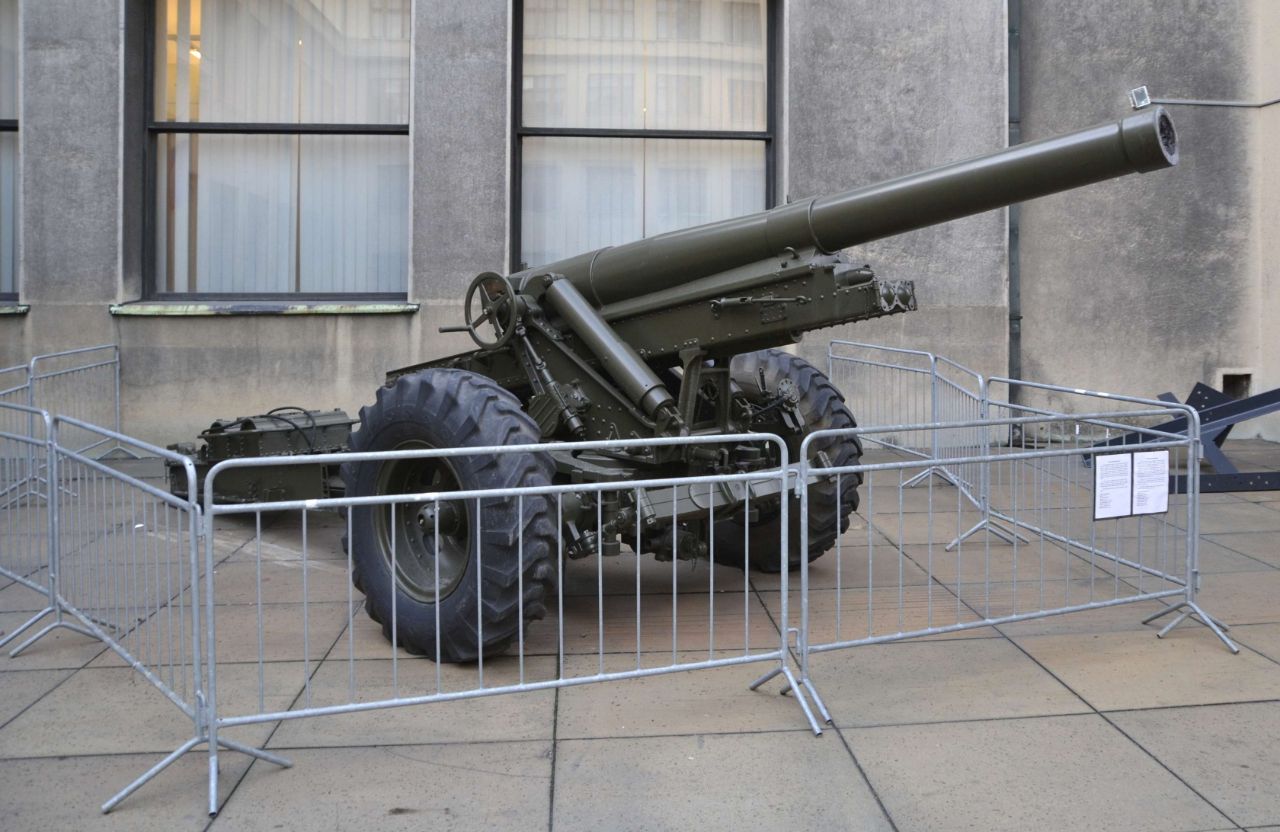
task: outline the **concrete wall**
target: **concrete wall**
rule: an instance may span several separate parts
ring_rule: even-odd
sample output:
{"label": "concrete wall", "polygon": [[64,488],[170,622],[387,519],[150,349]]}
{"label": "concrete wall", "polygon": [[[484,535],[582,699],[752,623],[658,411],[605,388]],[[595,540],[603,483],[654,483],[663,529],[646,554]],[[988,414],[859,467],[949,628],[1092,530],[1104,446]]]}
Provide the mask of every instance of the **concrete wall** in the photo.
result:
{"label": "concrete wall", "polygon": [[20,139],[21,148],[19,297],[33,308],[28,316],[0,321],[5,364],[17,363],[58,337],[77,344],[112,342],[114,333],[105,308],[118,297],[118,232],[120,173],[118,158],[120,115],[118,28],[120,12],[118,0],[51,0],[22,3]]}
{"label": "concrete wall", "polygon": [[[22,0],[22,297],[31,313],[0,318],[0,367],[52,349],[115,341],[123,346],[126,428],[163,442],[191,437],[213,417],[249,413],[284,404],[355,409],[368,402],[386,369],[470,347],[466,336],[436,334],[437,326],[459,322],[461,292],[476,271],[504,268],[508,244],[509,0],[437,0],[415,3],[412,149],[412,247],[409,298],[422,308],[412,315],[112,318],[107,305],[140,297],[138,122],[141,49],[148,37],[135,26],[149,0]],[[1187,390],[1195,380],[1217,381],[1221,370],[1254,372],[1255,390],[1280,385],[1280,219],[1280,166],[1271,136],[1280,135],[1280,106],[1261,111],[1179,109],[1174,113],[1184,145],[1183,165],[1176,171],[1115,182],[1029,204],[1023,210],[1022,249],[1026,377],[1143,394]],[[1007,130],[1007,26],[1005,0],[809,0],[786,3],[780,86],[779,193],[794,199],[867,183],[1000,148]],[[1024,138],[1031,139],[1123,115],[1125,90],[1142,82],[1164,96],[1252,98],[1280,96],[1280,3],[1149,0],[1023,1],[1022,98]],[[819,360],[831,336],[931,349],[995,375],[1007,369],[1007,212],[1001,211],[871,244],[853,252],[885,277],[916,280],[921,312],[811,334],[799,351]]]}
{"label": "concrete wall", "polygon": [[[796,199],[871,183],[1006,147],[1007,33],[1004,0],[910,0],[888,3],[865,0],[815,0],[789,4],[787,34],[789,62],[785,88],[788,127],[784,142],[787,177],[783,192]],[[825,344],[832,336],[937,351],[987,373],[1004,372],[1007,356],[1007,212],[1002,210],[868,244],[850,252],[890,279],[915,279],[921,312],[811,333],[799,350],[813,361],[825,355]]]}
{"label": "concrete wall", "polygon": [[471,276],[484,269],[502,269],[506,257],[508,3],[504,0],[458,0],[415,4],[416,64],[435,68],[415,75],[412,138],[412,268],[408,299],[422,305],[417,315],[112,317],[110,303],[139,299],[138,259],[121,257],[119,238],[131,227],[122,207],[122,189],[138,189],[140,173],[129,166],[138,137],[120,132],[122,107],[121,72],[136,76],[142,56],[123,51],[122,7],[134,24],[149,0],[22,0],[24,106],[20,121],[23,140],[22,301],[32,306],[29,315],[0,318],[0,367],[39,352],[116,341],[122,348],[125,428],[158,443],[189,439],[215,417],[258,413],[275,406],[342,407],[353,413],[370,401],[386,370],[470,347],[466,335],[438,335],[437,327],[461,322],[461,296]]}
{"label": "concrete wall", "polygon": [[[1259,358],[1255,320],[1257,272],[1252,236],[1256,227],[1253,130],[1258,111],[1179,107],[1171,108],[1182,146],[1180,166],[1175,170],[1119,180],[1029,203],[1024,207],[1021,238],[1024,351],[1024,378],[1148,396],[1171,390],[1183,397],[1196,381],[1219,382],[1222,373],[1252,367]],[[1145,82],[1157,98],[1248,99],[1254,44],[1249,4],[1158,0],[1082,0],[1070,3],[1022,0],[1022,106],[1024,139],[1031,140],[1124,114],[1127,90]]]}
{"label": "concrete wall", "polygon": [[[1253,310],[1253,330],[1258,334],[1255,355],[1254,393],[1280,387],[1280,232],[1280,157],[1280,103],[1255,112],[1253,119],[1254,176],[1253,189],[1255,197],[1252,239],[1256,247],[1254,258],[1258,268],[1257,301]],[[1269,0],[1257,0],[1253,3],[1254,29],[1252,46],[1255,68],[1250,98],[1254,101],[1271,100],[1280,96],[1280,4]],[[1274,415],[1260,421],[1262,435],[1272,439],[1280,439],[1280,415]]]}

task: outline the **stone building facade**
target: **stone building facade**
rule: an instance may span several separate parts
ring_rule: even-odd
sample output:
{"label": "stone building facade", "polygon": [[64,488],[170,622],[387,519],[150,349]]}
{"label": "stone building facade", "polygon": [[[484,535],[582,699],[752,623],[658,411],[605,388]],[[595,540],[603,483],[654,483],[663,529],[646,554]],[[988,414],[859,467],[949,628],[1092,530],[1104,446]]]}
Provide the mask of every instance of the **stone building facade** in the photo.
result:
{"label": "stone building facade", "polygon": [[[654,0],[347,0],[360,14],[345,18],[326,0],[0,0],[0,208],[0,237],[10,269],[0,292],[0,366],[53,350],[109,342],[122,347],[125,428],[154,441],[188,437],[212,419],[290,405],[355,409],[369,401],[385,370],[470,347],[466,336],[436,332],[460,321],[462,292],[478,271],[511,271],[551,233],[589,220],[557,218],[569,204],[586,217],[632,218],[598,232],[566,233],[565,245],[852,187],[1001,148],[1014,136],[1026,141],[1125,115],[1128,89],[1144,83],[1160,97],[1252,101],[1280,96],[1280,4],[1265,0],[902,0],[801,0],[671,3]],[[1013,234],[1006,209],[866,245],[855,254],[886,277],[915,279],[921,312],[810,334],[796,349],[817,360],[831,336],[932,350],[997,376],[1016,366],[1030,379],[1146,395],[1247,376],[1253,392],[1280,386],[1280,141],[1280,108],[1180,107],[1171,108],[1182,141],[1182,165],[1170,174],[1128,178],[1026,204]],[[539,49],[574,42],[564,84],[529,70],[553,62]],[[645,41],[645,61],[689,65],[627,81],[634,41]],[[685,148],[679,162],[709,178],[661,177],[662,147]],[[273,42],[262,33],[299,33],[297,49],[272,64]],[[277,180],[280,197],[245,198]],[[1280,423],[1246,426],[1280,440]],[[699,105],[670,104],[693,88]],[[279,219],[279,240],[262,230]]]}

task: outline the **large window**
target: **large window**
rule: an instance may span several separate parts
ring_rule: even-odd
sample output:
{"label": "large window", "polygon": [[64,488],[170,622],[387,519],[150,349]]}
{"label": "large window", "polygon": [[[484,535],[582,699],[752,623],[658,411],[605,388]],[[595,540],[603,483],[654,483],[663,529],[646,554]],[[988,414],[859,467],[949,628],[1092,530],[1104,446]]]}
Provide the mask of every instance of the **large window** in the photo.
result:
{"label": "large window", "polygon": [[19,167],[18,148],[18,17],[17,0],[0,0],[0,298],[12,299],[16,297],[17,252],[17,188]]}
{"label": "large window", "polygon": [[407,287],[409,222],[409,42],[412,0],[155,0],[150,182],[152,196],[148,252],[153,297],[171,294],[404,296]]}
{"label": "large window", "polygon": [[516,114],[514,258],[516,267],[534,266],[608,245],[760,210],[771,204],[772,142],[770,4],[767,0],[525,0],[519,26]]}

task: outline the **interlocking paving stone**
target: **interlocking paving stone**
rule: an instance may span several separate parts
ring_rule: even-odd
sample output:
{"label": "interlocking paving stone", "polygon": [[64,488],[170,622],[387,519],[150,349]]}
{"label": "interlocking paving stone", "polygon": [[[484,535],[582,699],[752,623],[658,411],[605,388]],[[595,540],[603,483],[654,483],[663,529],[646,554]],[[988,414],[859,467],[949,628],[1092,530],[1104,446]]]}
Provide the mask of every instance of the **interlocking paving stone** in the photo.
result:
{"label": "interlocking paving stone", "polygon": [[561,741],[557,747],[554,828],[557,832],[672,829],[727,830],[758,829],[884,830],[891,827],[838,737],[833,735],[816,738],[807,731],[776,733]]}
{"label": "interlocking paving stone", "polygon": [[1280,702],[1165,710],[1152,710],[1111,714],[1109,718],[1233,820],[1248,827],[1280,822],[1280,801],[1277,796],[1280,773]]}
{"label": "interlocking paving stone", "polygon": [[1207,628],[1186,622],[1161,641],[1151,632],[1130,632],[1016,637],[1015,642],[1089,703],[1100,710],[1110,710],[1262,700],[1280,697],[1280,666],[1247,650],[1233,656]]}
{"label": "interlocking paving stone", "polygon": [[73,671],[64,669],[14,671],[6,673],[0,681],[0,725],[4,724],[34,703],[70,676]]}
{"label": "interlocking paving stone", "polygon": [[996,830],[1057,830],[1204,830],[1230,826],[1223,816],[1097,715],[1087,715],[846,730],[846,736],[899,829]]}
{"label": "interlocking paving stone", "polygon": [[1211,615],[1230,624],[1275,623],[1280,622],[1280,570],[1244,573],[1218,574],[1205,577],[1198,598],[1200,605]]}
{"label": "interlocking paving stone", "polygon": [[[9,830],[72,830],[85,829],[130,832],[170,832],[177,830],[196,832],[208,826],[207,801],[208,762],[203,750],[186,755],[104,817],[99,806],[159,760],[154,754],[115,754],[110,756],[49,757],[0,761],[0,827]],[[219,783],[219,800],[225,800],[250,763],[245,755],[227,754],[220,757],[221,771]]]}
{"label": "interlocking paving stone", "polygon": [[921,641],[861,647],[821,654],[811,659],[811,677],[839,726],[860,726],[938,721],[982,719],[1089,712],[1089,707],[1013,645],[1001,639],[974,639],[961,641]]}
{"label": "interlocking paving stone", "polygon": [[1280,664],[1280,623],[1240,626],[1232,629],[1230,635],[1239,643],[1254,649]]}
{"label": "interlocking paving stone", "polygon": [[[0,758],[60,756],[64,755],[150,753],[167,754],[193,735],[193,722],[140,675],[128,668],[94,668],[81,670],[0,730]],[[252,665],[229,665],[219,668],[219,701],[226,704],[227,713],[243,713],[256,708],[256,668]],[[286,708],[299,692],[297,667],[278,664],[267,666],[267,693],[265,700],[268,709]],[[243,742],[261,741],[269,730],[261,725],[229,729],[228,736]]]}
{"label": "interlocking paving stone", "polygon": [[[754,692],[747,686],[777,664],[764,662],[685,673],[566,688],[560,693],[557,736],[561,739],[658,735],[667,734],[747,732],[802,729],[808,724],[794,698],[777,695],[784,684],[778,677]],[[581,656],[566,660],[566,674],[585,675],[597,671],[596,657]],[[635,667],[635,655],[607,656],[606,671]],[[695,661],[706,658],[706,654],[679,654],[680,661]],[[664,663],[670,662],[670,652],[651,657]]]}
{"label": "interlocking paving stone", "polygon": [[547,826],[551,756],[549,742],[526,742],[293,750],[285,755],[295,764],[289,770],[257,762],[211,826],[212,830],[298,830],[302,832],[324,829],[431,830],[545,830]]}
{"label": "interlocking paving stone", "polygon": [[[549,739],[553,736],[555,691],[543,690],[521,693],[284,721],[272,737],[271,746],[351,746],[384,744]],[[349,661],[344,657],[327,659],[311,681],[310,703],[313,708],[436,694],[436,664],[420,657],[398,661],[393,673],[392,663],[386,659]],[[440,665],[441,690],[448,692],[480,687],[476,665]],[[508,658],[485,663],[484,685],[490,688],[519,682],[518,663]],[[547,656],[526,661],[526,680],[554,678],[554,661]],[[297,702],[295,709],[306,707],[305,696]]]}
{"label": "interlocking paving stone", "polygon": [[[1263,532],[1243,532],[1215,535],[1206,535],[1204,540],[1249,556],[1280,569],[1280,533],[1275,529]],[[1280,521],[1275,525],[1280,529]]]}

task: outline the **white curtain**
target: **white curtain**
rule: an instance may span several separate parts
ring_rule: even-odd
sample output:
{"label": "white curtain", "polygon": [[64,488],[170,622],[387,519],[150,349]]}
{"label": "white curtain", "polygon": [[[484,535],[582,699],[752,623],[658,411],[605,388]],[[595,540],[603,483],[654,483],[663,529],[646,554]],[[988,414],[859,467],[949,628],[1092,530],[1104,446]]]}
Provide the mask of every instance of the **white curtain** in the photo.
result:
{"label": "white curtain", "polygon": [[568,256],[669,231],[764,210],[764,147],[762,142],[739,140],[674,140],[561,137],[527,137],[523,143],[522,214],[522,260],[530,266],[551,262]]}
{"label": "white curtain", "polygon": [[[525,0],[522,109],[525,127],[702,130],[760,132],[766,130],[766,3],[759,0]],[[761,140],[528,137],[522,142],[522,261],[531,266],[607,245],[764,209],[766,148]]]}
{"label": "white curtain", "polygon": [[[158,215],[167,221],[157,237],[158,291],[228,293],[401,293],[407,286],[409,146],[406,136],[330,135],[222,135],[172,134],[161,136],[157,173]],[[299,124],[402,124],[408,122],[410,0],[158,0],[156,117],[170,121]]]}
{"label": "white curtain", "polygon": [[[0,293],[13,293],[17,291],[16,284],[17,187],[19,163],[18,156],[18,134],[13,132],[0,132]],[[17,76],[18,28],[17,0],[0,0],[0,119],[17,119],[18,80]]]}

